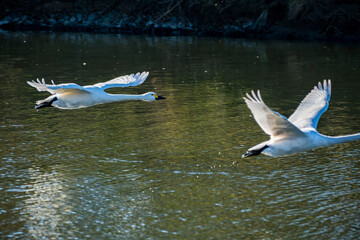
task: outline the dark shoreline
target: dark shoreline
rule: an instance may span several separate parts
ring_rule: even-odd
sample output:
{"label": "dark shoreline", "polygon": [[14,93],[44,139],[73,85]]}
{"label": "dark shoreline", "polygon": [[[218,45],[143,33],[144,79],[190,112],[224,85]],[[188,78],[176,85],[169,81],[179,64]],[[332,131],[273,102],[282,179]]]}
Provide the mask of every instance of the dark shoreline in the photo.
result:
{"label": "dark shoreline", "polygon": [[162,3],[155,2],[151,0],[135,1],[78,1],[72,2],[64,1],[34,0],[25,7],[21,7],[8,1],[0,5],[0,29],[12,31],[23,31],[80,32],[140,34],[163,36],[209,36],[239,38],[291,40],[302,41],[319,41],[353,43],[360,44],[360,2],[352,0],[342,1],[317,1],[317,3],[310,3],[304,0],[290,0],[286,1],[274,0],[252,2],[248,0],[231,1],[169,0]]}

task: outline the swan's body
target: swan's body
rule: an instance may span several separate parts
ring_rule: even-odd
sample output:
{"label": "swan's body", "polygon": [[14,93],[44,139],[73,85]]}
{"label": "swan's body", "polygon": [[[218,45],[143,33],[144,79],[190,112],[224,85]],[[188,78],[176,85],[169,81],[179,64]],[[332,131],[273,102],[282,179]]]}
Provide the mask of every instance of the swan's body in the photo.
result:
{"label": "swan's body", "polygon": [[165,99],[152,92],[147,93],[140,95],[110,94],[104,91],[109,88],[136,86],[142,84],[146,79],[149,73],[145,72],[141,73],[122,76],[103,83],[98,83],[94,85],[81,86],[77,84],[73,83],[55,85],[53,81],[52,84],[45,84],[44,79],[35,81],[27,82],[30,86],[34,87],[39,91],[49,91],[52,95],[46,99],[37,101],[36,109],[53,106],[62,109],[75,109],[93,106],[99,104],[108,103],[116,101],[141,100],[146,101],[156,101],[154,100]]}
{"label": "swan's body", "polygon": [[316,131],[318,122],[321,116],[327,109],[329,104],[331,93],[331,81],[324,80],[323,84],[319,83],[304,99],[293,114],[287,120],[287,118],[272,110],[264,103],[258,90],[257,95],[252,90],[252,97],[248,94],[244,100],[251,111],[256,121],[265,133],[270,135],[270,140],[261,143],[251,148],[242,156],[243,158],[262,153],[273,157],[288,155],[313,149],[356,140],[360,140],[360,133],[351,135],[332,137],[323,135]]}

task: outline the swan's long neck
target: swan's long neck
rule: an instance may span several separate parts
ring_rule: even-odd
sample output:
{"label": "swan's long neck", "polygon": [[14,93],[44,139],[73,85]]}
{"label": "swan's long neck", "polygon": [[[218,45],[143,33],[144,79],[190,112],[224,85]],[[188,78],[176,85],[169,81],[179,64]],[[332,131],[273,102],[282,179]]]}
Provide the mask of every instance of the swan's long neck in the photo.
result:
{"label": "swan's long neck", "polygon": [[120,101],[138,100],[145,100],[145,96],[143,95],[137,95],[121,94],[107,94],[107,99],[109,102]]}
{"label": "swan's long neck", "polygon": [[355,134],[340,136],[331,137],[333,136],[326,136],[326,140],[329,146],[330,145],[344,143],[352,141],[360,140],[360,133],[357,133]]}

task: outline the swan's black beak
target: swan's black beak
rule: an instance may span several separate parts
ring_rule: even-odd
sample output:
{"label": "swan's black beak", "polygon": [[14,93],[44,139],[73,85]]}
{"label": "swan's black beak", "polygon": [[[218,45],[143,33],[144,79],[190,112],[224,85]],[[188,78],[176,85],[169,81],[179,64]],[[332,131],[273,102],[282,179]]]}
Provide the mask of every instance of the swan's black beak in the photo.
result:
{"label": "swan's black beak", "polygon": [[252,150],[248,150],[245,154],[242,155],[242,158],[246,158],[252,156],[258,155],[262,153],[262,151],[269,147],[270,146],[266,145],[264,146],[259,149],[253,149],[252,147]]}
{"label": "swan's black beak", "polygon": [[160,100],[165,99],[167,98],[157,95],[154,95],[156,100]]}
{"label": "swan's black beak", "polygon": [[42,103],[35,106],[35,109],[38,110],[45,107],[50,107],[52,106],[48,104],[48,102],[44,103]]}
{"label": "swan's black beak", "polygon": [[54,97],[51,101],[47,102],[43,102],[35,106],[35,108],[37,111],[42,108],[47,107],[52,107],[52,103],[57,100],[57,97]]}

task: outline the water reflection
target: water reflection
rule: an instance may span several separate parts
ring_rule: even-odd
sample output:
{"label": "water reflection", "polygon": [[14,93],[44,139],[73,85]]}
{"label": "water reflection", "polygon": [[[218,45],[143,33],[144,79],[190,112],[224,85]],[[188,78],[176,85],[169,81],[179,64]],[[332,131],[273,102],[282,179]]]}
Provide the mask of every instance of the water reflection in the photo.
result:
{"label": "water reflection", "polygon": [[[171,37],[162,38],[113,35],[20,33],[1,33],[0,38],[0,77],[3,83],[0,88],[1,125],[0,132],[0,183],[0,234],[6,238],[81,238],[108,239],[129,238],[134,239],[155,238],[217,238],[221,239],[248,238],[355,238],[359,227],[358,215],[359,193],[359,143],[355,142],[300,154],[284,158],[272,159],[265,156],[243,160],[241,156],[247,148],[268,138],[255,123],[242,99],[244,93],[252,89],[261,89],[263,97],[270,107],[288,116],[316,82],[326,77],[333,80],[333,94],[330,107],[319,122],[319,131],[329,135],[358,132],[359,97],[354,89],[359,89],[359,48],[351,46],[215,39]],[[63,111],[51,108],[36,113],[33,102],[46,96],[27,86],[26,81],[40,77],[58,82],[74,82],[84,85],[108,80],[118,75],[150,70],[149,79],[140,87],[125,89],[128,93],[156,92],[167,97],[165,101],[150,103],[138,102],[114,103],[73,111]]]}
{"label": "water reflection", "polygon": [[[24,212],[21,213],[26,216],[25,224],[31,238],[38,239],[45,235],[50,238],[53,237],[58,238],[59,234],[57,230],[59,224],[66,221],[63,216],[67,215],[72,211],[70,206],[64,206],[64,199],[67,197],[63,190],[63,187],[61,182],[62,176],[58,172],[42,173],[37,169],[29,169],[29,173],[31,184],[31,189],[28,190],[29,198],[25,200],[24,207]],[[62,214],[58,214],[60,209]]]}

